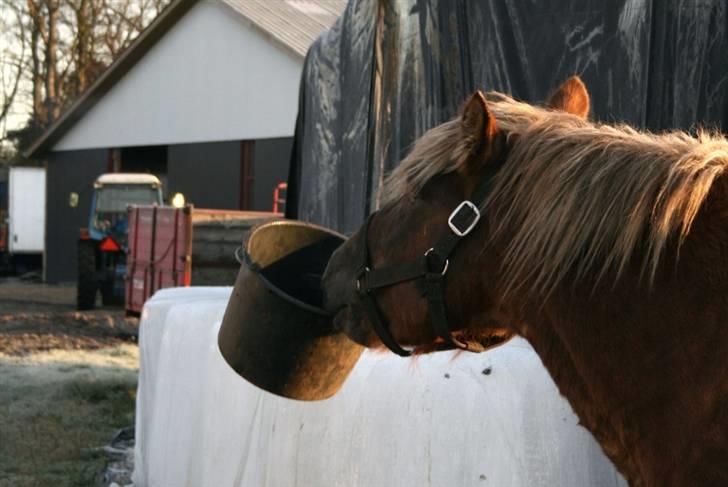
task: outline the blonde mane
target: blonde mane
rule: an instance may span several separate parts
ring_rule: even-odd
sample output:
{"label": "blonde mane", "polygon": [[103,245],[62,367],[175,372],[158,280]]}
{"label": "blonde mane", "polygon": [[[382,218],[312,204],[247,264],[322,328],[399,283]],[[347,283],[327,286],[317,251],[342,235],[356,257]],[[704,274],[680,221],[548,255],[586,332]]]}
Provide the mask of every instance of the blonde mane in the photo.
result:
{"label": "blonde mane", "polygon": [[[491,195],[483,206],[498,212],[494,221],[500,222],[490,238],[508,231],[508,244],[504,260],[505,290],[525,289],[546,295],[571,272],[576,271],[576,280],[596,272],[596,283],[611,270],[618,279],[638,247],[644,250],[642,272],[652,281],[669,237],[674,234],[683,242],[714,181],[725,171],[728,160],[728,142],[722,136],[701,132],[695,137],[681,131],[658,135],[636,130],[627,126],[613,126],[590,123],[570,114],[532,106],[498,93],[488,93],[488,107],[498,126],[511,140],[508,158],[496,177]],[[463,139],[458,117],[426,133],[415,145],[412,151],[386,180],[383,192],[385,203],[393,204],[408,194],[416,194],[434,176],[454,171],[467,161],[469,141]]]}

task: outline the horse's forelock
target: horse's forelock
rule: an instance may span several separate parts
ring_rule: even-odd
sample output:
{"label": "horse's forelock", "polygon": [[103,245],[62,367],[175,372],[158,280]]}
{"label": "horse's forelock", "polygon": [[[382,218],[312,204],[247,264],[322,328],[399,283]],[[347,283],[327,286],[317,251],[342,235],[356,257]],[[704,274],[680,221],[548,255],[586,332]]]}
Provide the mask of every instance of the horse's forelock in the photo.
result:
{"label": "horse's forelock", "polygon": [[415,142],[411,151],[391,173],[386,178],[380,192],[380,199],[382,206],[396,204],[406,197],[415,195],[420,192],[425,185],[436,176],[454,171],[464,162],[467,156],[466,145],[467,141],[462,132],[460,116],[428,130],[422,137]]}

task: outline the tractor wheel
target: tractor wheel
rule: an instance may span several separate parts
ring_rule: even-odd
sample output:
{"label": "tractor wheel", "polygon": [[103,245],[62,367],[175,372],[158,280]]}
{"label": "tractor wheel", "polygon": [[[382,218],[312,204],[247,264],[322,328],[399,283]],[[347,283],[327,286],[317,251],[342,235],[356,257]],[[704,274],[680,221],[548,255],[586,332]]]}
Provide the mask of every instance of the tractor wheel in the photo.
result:
{"label": "tractor wheel", "polygon": [[124,303],[123,297],[117,296],[114,293],[114,283],[113,279],[111,279],[102,283],[101,288],[102,302],[104,306],[116,306],[123,305]]}
{"label": "tractor wheel", "polygon": [[94,241],[78,241],[78,270],[77,293],[77,309],[82,310],[89,310],[94,308],[96,300],[97,288],[98,288],[96,274],[96,250]]}

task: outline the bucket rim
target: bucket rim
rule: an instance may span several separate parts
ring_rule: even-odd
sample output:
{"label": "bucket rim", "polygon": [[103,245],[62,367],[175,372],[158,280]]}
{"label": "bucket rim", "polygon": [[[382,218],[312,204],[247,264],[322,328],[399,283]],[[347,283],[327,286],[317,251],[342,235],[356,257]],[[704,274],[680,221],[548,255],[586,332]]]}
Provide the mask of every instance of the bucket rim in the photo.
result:
{"label": "bucket rim", "polygon": [[265,228],[277,226],[289,226],[309,228],[317,230],[345,240],[348,238],[344,235],[334,230],[323,226],[308,222],[296,220],[281,219],[263,223],[254,227],[247,240],[250,241],[254,235]]}
{"label": "bucket rim", "polygon": [[347,238],[346,236],[330,229],[311,223],[294,220],[277,220],[272,222],[268,222],[256,227],[251,233],[247,240],[245,246],[240,248],[242,255],[241,263],[247,266],[249,270],[255,274],[268,289],[279,297],[292,304],[307,311],[311,312],[322,317],[331,318],[333,314],[320,307],[312,305],[296,298],[288,294],[279,288],[262,274],[262,269],[254,260],[248,251],[248,247],[255,234],[266,228],[276,226],[288,226],[308,228],[322,232],[341,239],[343,243]]}

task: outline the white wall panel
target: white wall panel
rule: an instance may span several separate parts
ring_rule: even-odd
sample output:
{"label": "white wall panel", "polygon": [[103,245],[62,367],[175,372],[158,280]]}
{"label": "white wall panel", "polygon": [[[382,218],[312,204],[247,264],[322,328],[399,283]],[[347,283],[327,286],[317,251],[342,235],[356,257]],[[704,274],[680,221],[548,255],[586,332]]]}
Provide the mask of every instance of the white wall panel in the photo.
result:
{"label": "white wall panel", "polygon": [[11,167],[9,174],[8,209],[8,248],[11,253],[44,253],[45,245],[46,197],[46,172],[45,168],[25,167]]}
{"label": "white wall panel", "polygon": [[302,60],[270,40],[228,7],[215,1],[206,0],[195,6],[54,146],[53,150],[64,150],[265,138],[293,135],[297,106],[299,78],[302,70]]}

